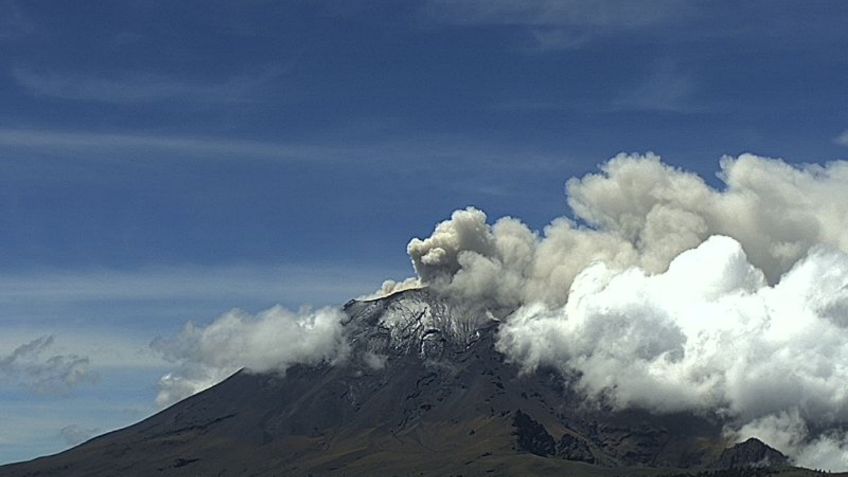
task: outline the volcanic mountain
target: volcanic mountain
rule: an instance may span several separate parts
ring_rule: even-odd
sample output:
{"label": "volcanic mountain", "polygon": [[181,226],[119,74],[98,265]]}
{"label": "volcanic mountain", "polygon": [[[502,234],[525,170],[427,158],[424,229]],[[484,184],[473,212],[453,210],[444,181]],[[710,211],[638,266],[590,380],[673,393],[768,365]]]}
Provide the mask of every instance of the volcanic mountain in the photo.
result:
{"label": "volcanic mountain", "polygon": [[543,369],[525,374],[495,349],[499,321],[494,315],[456,306],[425,289],[403,291],[378,300],[349,302],[345,307],[345,332],[350,348],[344,361],[313,366],[298,365],[281,374],[257,374],[244,369],[224,381],[128,428],[102,435],[63,453],[0,467],[0,476],[45,476],[320,475],[566,475],[577,476],[668,475],[816,475],[811,471],[789,467],[785,456],[755,439],[736,445],[724,437],[719,419],[685,413],[656,415],[640,410],[615,411],[581,396],[560,371]]}

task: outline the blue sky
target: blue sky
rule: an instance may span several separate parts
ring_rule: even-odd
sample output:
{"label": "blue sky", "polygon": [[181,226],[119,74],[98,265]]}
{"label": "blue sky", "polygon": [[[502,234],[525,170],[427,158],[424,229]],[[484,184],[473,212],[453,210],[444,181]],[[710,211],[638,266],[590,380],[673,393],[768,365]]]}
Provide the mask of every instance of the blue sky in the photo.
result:
{"label": "blue sky", "polygon": [[[254,312],[278,303],[291,307],[339,303],[377,288],[383,280],[413,274],[404,250],[409,237],[426,235],[455,209],[474,204],[493,216],[514,215],[537,228],[568,212],[563,192],[565,179],[596,170],[597,164],[618,153],[655,151],[670,163],[701,173],[713,181],[720,156],[752,152],[793,162],[823,162],[848,158],[848,3],[835,1],[789,2],[576,1],[262,2],[32,2],[0,0],[0,367],[0,463],[57,451],[86,435],[126,425],[153,412],[156,379],[170,368],[147,346],[154,337],[173,334],[189,320],[206,323],[235,306]],[[54,338],[42,355],[86,358],[93,374],[65,390],[35,386],[25,369],[2,366],[15,349],[46,335]]]}

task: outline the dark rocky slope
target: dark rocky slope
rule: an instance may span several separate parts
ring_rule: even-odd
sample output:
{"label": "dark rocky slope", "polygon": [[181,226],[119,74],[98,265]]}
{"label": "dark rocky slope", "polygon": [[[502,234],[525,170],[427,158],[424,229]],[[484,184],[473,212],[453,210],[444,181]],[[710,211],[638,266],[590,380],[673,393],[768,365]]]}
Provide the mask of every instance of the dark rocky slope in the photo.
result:
{"label": "dark rocky slope", "polygon": [[351,302],[346,307],[351,353],[345,364],[290,368],[285,375],[240,373],[135,425],[96,438],[66,452],[0,468],[0,476],[288,475],[665,475],[685,469],[699,470],[786,463],[780,454],[759,442],[728,450],[721,433],[721,423],[688,414],[655,416],[642,411],[612,412],[594,407],[572,392],[563,376],[550,370],[523,376],[494,349],[498,321],[480,314],[457,310],[420,289],[369,302]]}

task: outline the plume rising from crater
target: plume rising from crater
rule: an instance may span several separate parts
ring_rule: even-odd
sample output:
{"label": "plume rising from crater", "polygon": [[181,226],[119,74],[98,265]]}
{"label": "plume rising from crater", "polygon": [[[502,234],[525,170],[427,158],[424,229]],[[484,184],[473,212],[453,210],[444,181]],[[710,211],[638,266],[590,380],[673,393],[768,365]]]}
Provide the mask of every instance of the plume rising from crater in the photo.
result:
{"label": "plume rising from crater", "polygon": [[722,158],[718,175],[725,185],[721,190],[709,186],[700,176],[664,164],[657,155],[649,154],[643,156],[619,155],[602,165],[599,172],[566,181],[566,196],[574,216],[554,219],[540,234],[514,218],[504,217],[488,225],[486,213],[471,207],[454,212],[450,219],[438,225],[430,237],[410,241],[407,250],[422,281],[451,295],[512,306],[539,302],[553,306],[565,305],[571,284],[580,272],[594,262],[600,261],[617,270],[637,265],[649,273],[664,272],[678,254],[695,247],[712,235],[725,235],[739,241],[752,265],[761,270],[772,285],[813,247],[825,246],[848,251],[848,162],[796,167],[779,160],[745,154],[735,158]]}
{"label": "plume rising from crater", "polygon": [[848,376],[844,366],[848,359],[848,165],[844,162],[799,167],[749,154],[721,160],[718,176],[725,186],[716,190],[697,175],[664,164],[656,155],[618,156],[601,166],[600,173],[567,180],[565,192],[574,217],[554,219],[540,234],[510,216],[489,224],[484,212],[473,208],[456,211],[426,239],[413,239],[407,248],[421,282],[452,298],[511,310],[501,328],[498,349],[529,372],[543,364],[578,376],[577,386],[588,396],[618,408],[638,407],[662,413],[685,410],[726,416],[729,432],[746,438],[755,424],[762,437],[792,434],[778,443],[803,464],[848,469],[845,436],[839,429],[848,421]]}
{"label": "plume rising from crater", "polygon": [[[596,404],[619,410],[640,409],[656,413],[690,412],[720,418],[733,438],[759,437],[787,452],[801,464],[834,469],[848,469],[848,440],[842,430],[848,422],[848,205],[848,162],[801,166],[747,154],[721,160],[717,176],[724,185],[717,189],[697,175],[665,164],[657,155],[621,155],[601,165],[599,172],[566,181],[566,194],[573,216],[556,218],[541,231],[533,230],[516,218],[506,217],[491,222],[484,212],[472,207],[456,211],[427,237],[411,239],[407,249],[417,276],[399,283],[387,282],[373,298],[409,288],[425,287],[452,311],[428,303],[424,308],[441,339],[470,340],[481,323],[500,322],[495,348],[528,374],[540,368],[556,369]],[[283,371],[295,364],[360,359],[376,372],[390,365],[383,349],[349,357],[349,335],[343,327],[344,318],[327,311],[302,315],[276,309],[255,317],[226,315],[205,329],[187,328],[179,340],[158,344],[186,370],[201,369],[204,382],[192,391],[212,383],[226,362],[226,375],[241,365],[257,371]],[[405,335],[407,323],[388,312],[380,323],[394,340]],[[252,345],[248,359],[214,357],[242,342]],[[278,340],[262,340],[265,329],[280,329]],[[191,376],[169,375],[170,384],[191,382]],[[320,343],[314,347],[276,345],[306,341]]]}

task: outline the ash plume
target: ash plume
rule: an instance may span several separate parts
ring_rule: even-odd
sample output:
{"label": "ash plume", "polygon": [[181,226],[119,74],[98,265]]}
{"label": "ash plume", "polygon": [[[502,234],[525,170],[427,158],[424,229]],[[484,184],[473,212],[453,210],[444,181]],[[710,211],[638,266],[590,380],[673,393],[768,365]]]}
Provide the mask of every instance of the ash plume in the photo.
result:
{"label": "ash plume", "polygon": [[565,305],[573,278],[591,263],[601,261],[619,270],[637,265],[650,273],[663,272],[677,255],[695,247],[712,235],[727,235],[740,242],[752,264],[763,271],[770,283],[774,283],[814,246],[825,245],[842,250],[848,249],[848,162],[796,167],[782,161],[744,154],[736,158],[722,158],[718,176],[726,185],[721,191],[710,187],[701,177],[665,164],[654,154],[640,155],[619,155],[602,165],[599,173],[571,179],[566,182],[567,201],[575,217],[555,219],[539,234],[514,218],[504,217],[489,226],[485,213],[473,208],[455,211],[450,219],[438,225],[430,238],[411,240],[407,250],[422,281],[451,295],[515,306],[538,302],[553,306]]}
{"label": "ash plume", "polygon": [[501,218],[490,225],[484,212],[471,208],[456,211],[426,239],[413,239],[407,248],[421,283],[456,299],[511,309],[499,331],[498,349],[527,372],[546,365],[577,377],[577,386],[587,397],[618,409],[637,407],[660,413],[682,411],[713,414],[726,420],[728,434],[739,439],[757,436],[793,456],[798,463],[834,469],[848,469],[848,439],[841,429],[848,420],[848,343],[848,162],[800,166],[748,154],[720,160],[721,190],[709,186],[700,176],[667,165],[654,155],[619,155],[602,165],[599,173],[566,181],[566,192],[574,217],[554,219],[540,234],[512,217]]}
{"label": "ash plume", "polygon": [[[456,211],[427,237],[410,240],[407,249],[417,276],[400,282],[388,281],[368,300],[409,288],[426,287],[449,302],[501,319],[496,348],[526,373],[544,367],[560,369],[592,402],[617,409],[640,408],[659,413],[685,411],[719,417],[730,438],[758,437],[793,457],[798,464],[835,470],[848,468],[848,358],[848,162],[800,166],[750,154],[722,158],[717,175],[723,185],[717,189],[696,174],[670,166],[651,153],[644,155],[619,155],[600,166],[599,172],[566,181],[567,201],[574,215],[555,219],[541,231],[535,231],[516,218],[506,217],[491,222],[484,212],[472,207]],[[234,311],[205,328],[189,325],[177,339],[156,341],[153,346],[181,366],[162,379],[159,403],[164,405],[210,385],[243,366],[256,371],[282,371],[296,363],[334,362],[345,357],[348,347],[343,331],[344,313],[334,310],[294,313],[276,307],[255,317]],[[365,359],[373,370],[387,365],[384,358]]]}

